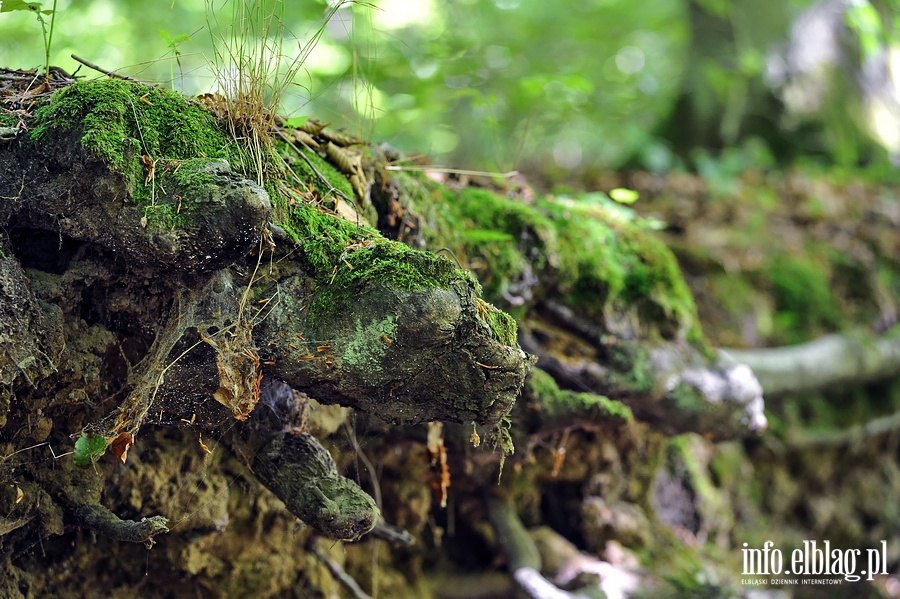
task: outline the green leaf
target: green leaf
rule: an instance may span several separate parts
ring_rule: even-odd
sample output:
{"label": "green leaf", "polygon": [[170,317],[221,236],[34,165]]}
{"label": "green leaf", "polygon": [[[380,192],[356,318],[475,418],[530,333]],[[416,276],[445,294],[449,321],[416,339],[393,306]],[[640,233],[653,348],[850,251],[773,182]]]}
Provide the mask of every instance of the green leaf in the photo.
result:
{"label": "green leaf", "polygon": [[167,31],[159,28],[158,33],[159,37],[166,43],[166,45],[173,49],[179,44],[192,41],[192,39],[189,35],[184,33],[173,36]]}
{"label": "green leaf", "polygon": [[639,194],[637,191],[625,188],[617,188],[610,190],[609,197],[616,202],[624,204],[633,204],[639,198]]}
{"label": "green leaf", "polygon": [[0,13],[25,10],[28,11],[37,11],[40,7],[40,3],[32,2],[26,2],[23,0],[3,0],[0,6]]}
{"label": "green leaf", "polygon": [[297,128],[301,127],[306,124],[309,116],[299,116],[288,118],[285,122],[285,126],[292,128]]}
{"label": "green leaf", "polygon": [[83,467],[89,466],[98,460],[105,452],[107,445],[106,440],[103,436],[97,435],[90,435],[83,433],[81,437],[75,442],[74,462],[76,466]]}

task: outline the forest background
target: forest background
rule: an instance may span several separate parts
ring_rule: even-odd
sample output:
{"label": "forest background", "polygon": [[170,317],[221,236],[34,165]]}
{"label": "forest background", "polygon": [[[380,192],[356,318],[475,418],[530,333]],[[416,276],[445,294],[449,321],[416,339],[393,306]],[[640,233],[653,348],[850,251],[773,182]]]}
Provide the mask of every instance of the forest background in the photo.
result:
{"label": "forest background", "polygon": [[[314,117],[370,139],[428,155],[435,164],[502,172],[521,168],[544,175],[551,184],[580,173],[630,166],[661,172],[686,168],[711,175],[801,161],[843,166],[882,163],[886,153],[900,151],[896,127],[895,50],[897,9],[892,2],[766,2],[658,0],[638,5],[614,0],[547,5],[530,0],[346,2],[330,6],[314,0],[277,8],[279,42],[271,29],[268,44],[279,44],[282,68],[303,62],[282,100],[286,115]],[[44,13],[57,9],[48,62],[67,71],[96,76],[70,57],[74,53],[102,66],[195,95],[220,89],[222,81],[235,76],[213,46],[240,18],[239,3],[196,0],[157,3],[64,0],[39,4]],[[25,2],[6,0],[0,25],[0,55],[11,68],[28,68],[44,63],[46,35]],[[49,27],[52,14],[41,16]]]}

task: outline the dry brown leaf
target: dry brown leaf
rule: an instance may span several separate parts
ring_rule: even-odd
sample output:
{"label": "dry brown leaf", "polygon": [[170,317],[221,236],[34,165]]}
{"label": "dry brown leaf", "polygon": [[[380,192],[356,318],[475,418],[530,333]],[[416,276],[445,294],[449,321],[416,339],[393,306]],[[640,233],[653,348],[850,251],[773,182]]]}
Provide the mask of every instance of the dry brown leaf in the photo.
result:
{"label": "dry brown leaf", "polygon": [[123,464],[126,462],[128,450],[134,444],[134,438],[132,434],[128,432],[123,432],[114,439],[110,444],[110,448],[117,459],[118,458]]}

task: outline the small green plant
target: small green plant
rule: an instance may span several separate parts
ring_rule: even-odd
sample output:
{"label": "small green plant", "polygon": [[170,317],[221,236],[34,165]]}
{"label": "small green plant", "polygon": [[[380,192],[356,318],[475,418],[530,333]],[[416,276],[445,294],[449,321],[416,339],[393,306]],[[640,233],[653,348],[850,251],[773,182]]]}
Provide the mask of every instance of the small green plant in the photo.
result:
{"label": "small green plant", "polygon": [[[53,0],[53,8],[49,10],[41,10],[41,2],[26,2],[23,0],[3,0],[0,6],[0,13],[4,13],[16,11],[30,11],[34,13],[42,28],[45,54],[44,75],[49,76],[50,58],[50,51],[52,40],[56,14],[57,0]],[[48,15],[50,19],[49,28],[46,18]]]}
{"label": "small green plant", "polygon": [[632,204],[638,200],[639,194],[637,191],[625,188],[615,188],[609,191],[609,198],[621,204]]}
{"label": "small green plant", "polygon": [[[158,30],[158,34],[165,42],[179,68],[179,77],[181,80],[181,86],[183,89],[183,71],[181,61],[181,51],[179,47],[182,44],[193,40],[188,34],[180,34],[173,36],[168,32],[164,30]],[[170,65],[170,76],[172,88],[174,89],[174,66]]]}

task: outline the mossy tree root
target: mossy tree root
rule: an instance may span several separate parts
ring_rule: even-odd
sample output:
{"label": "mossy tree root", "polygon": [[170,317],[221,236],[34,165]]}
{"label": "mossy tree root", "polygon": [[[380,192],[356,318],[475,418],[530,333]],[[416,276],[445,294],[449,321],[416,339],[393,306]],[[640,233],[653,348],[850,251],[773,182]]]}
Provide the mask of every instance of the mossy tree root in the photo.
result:
{"label": "mossy tree root", "polygon": [[320,316],[298,313],[304,297],[316,301],[303,291],[303,277],[282,279],[279,284],[281,296],[291,298],[276,305],[253,331],[261,349],[264,371],[325,403],[337,403],[356,407],[393,423],[418,423],[437,420],[461,422],[471,420],[491,426],[509,412],[532,362],[520,348],[498,342],[490,325],[480,316],[472,283],[460,277],[447,288],[406,289],[377,281],[352,290],[354,301],[335,313]]}
{"label": "mossy tree root", "polygon": [[[353,406],[395,423],[449,420],[495,424],[508,414],[532,362],[516,344],[514,321],[482,300],[475,280],[446,259],[383,238],[375,229],[328,214],[319,198],[281,194],[278,180],[267,191],[233,171],[227,161],[241,155],[213,115],[178,95],[124,81],[76,83],[57,92],[28,117],[29,135],[18,135],[0,148],[0,223],[10,251],[0,263],[1,334],[0,375],[17,396],[0,396],[0,425],[5,416],[15,444],[49,439],[63,444],[83,432],[106,442],[133,443],[145,421],[178,422],[183,419],[226,439],[257,475],[295,514],[330,538],[356,539],[374,526],[380,516],[371,498],[338,472],[333,459],[314,438],[293,428],[290,422],[237,423],[257,414],[261,377],[281,380],[323,402]],[[89,498],[44,466],[16,465],[17,471],[59,491],[81,524],[122,540],[147,542],[162,531],[161,519],[125,523],[99,506],[103,485],[96,483]],[[28,411],[39,402],[52,418]],[[104,467],[94,464],[101,480]]]}
{"label": "mossy tree root", "polygon": [[145,517],[139,521],[123,520],[107,508],[98,504],[87,504],[73,507],[71,511],[80,526],[117,541],[143,543],[149,548],[155,544],[154,537],[169,531],[167,518],[160,516]]}
{"label": "mossy tree root", "polygon": [[507,556],[510,572],[521,590],[531,599],[591,599],[588,595],[564,591],[553,584],[540,573],[541,557],[535,544],[529,535],[513,506],[495,497],[488,497],[486,501],[489,519],[497,534],[497,539]]}

